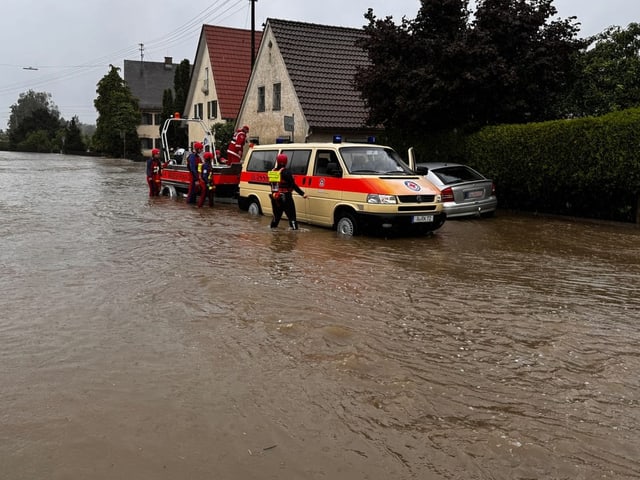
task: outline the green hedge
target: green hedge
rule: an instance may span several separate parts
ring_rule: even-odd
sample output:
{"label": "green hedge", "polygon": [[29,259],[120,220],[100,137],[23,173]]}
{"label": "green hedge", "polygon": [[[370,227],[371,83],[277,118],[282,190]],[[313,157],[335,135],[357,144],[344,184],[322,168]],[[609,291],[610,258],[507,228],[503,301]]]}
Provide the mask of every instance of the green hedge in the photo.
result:
{"label": "green hedge", "polygon": [[[472,166],[495,181],[500,206],[504,208],[630,222],[637,222],[640,190],[640,107],[609,114],[605,116],[518,125],[504,125],[485,128],[469,136],[451,135],[430,138],[424,148],[431,152],[429,160],[461,161]],[[420,160],[427,161],[424,154]]]}

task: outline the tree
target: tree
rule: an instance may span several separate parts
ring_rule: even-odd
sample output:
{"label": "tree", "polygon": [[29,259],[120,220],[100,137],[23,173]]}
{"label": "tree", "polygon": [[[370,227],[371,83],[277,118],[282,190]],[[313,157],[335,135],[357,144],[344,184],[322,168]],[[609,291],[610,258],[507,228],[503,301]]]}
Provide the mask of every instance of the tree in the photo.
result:
{"label": "tree", "polygon": [[98,113],[96,129],[93,140],[96,151],[116,157],[123,155],[136,158],[141,156],[140,143],[137,133],[137,126],[140,120],[140,113],[137,99],[132,94],[129,88],[120,76],[118,67],[110,65],[110,71],[98,82],[96,91],[98,95],[94,101],[94,105]]}
{"label": "tree", "polygon": [[20,149],[20,145],[27,145],[23,143],[33,132],[39,132],[36,138],[43,138],[43,134],[48,139],[45,150],[31,146],[32,142],[28,144],[28,151],[49,151],[52,145],[51,142],[55,138],[62,126],[59,111],[57,107],[53,102],[51,98],[51,94],[44,92],[36,92],[30,90],[25,93],[20,94],[19,98],[16,104],[12,105],[8,125],[8,135],[10,148],[15,149]]}
{"label": "tree", "polygon": [[387,133],[406,138],[423,136],[427,133],[477,128],[483,125],[507,122],[522,122],[552,118],[554,113],[549,106],[568,89],[572,81],[572,61],[583,44],[576,39],[578,28],[573,19],[549,21],[556,13],[551,0],[479,0],[472,23],[467,0],[421,0],[421,7],[414,21],[403,18],[401,24],[396,26],[390,17],[377,19],[370,8],[365,17],[370,23],[364,27],[366,35],[361,44],[371,60],[370,65],[359,69],[354,80],[369,110],[369,122],[374,125],[383,125]]}
{"label": "tree", "polygon": [[552,0],[479,0],[469,40],[469,51],[477,60],[471,75],[474,79],[475,105],[474,110],[477,116],[477,124],[518,123],[553,119],[557,116],[552,107],[561,96],[565,95],[575,80],[573,76],[573,63],[575,56],[583,46],[583,42],[577,39],[579,28],[574,16],[549,22],[557,13]]}
{"label": "tree", "polygon": [[184,109],[185,109],[187,97],[189,90],[191,78],[191,68],[189,60],[183,59],[181,63],[176,67],[176,71],[174,75],[174,112],[180,112],[183,116],[185,114]]}
{"label": "tree", "polygon": [[370,8],[365,17],[370,23],[364,27],[366,37],[360,44],[368,54],[371,64],[359,69],[355,79],[356,86],[361,92],[369,111],[369,122],[374,125],[383,125],[388,135],[415,135],[419,132],[443,130],[456,126],[464,112],[465,101],[463,94],[467,87],[464,72],[468,61],[465,53],[468,30],[468,0],[422,0],[422,6],[415,20],[402,19],[401,25],[396,26],[391,17],[377,19]]}
{"label": "tree", "polygon": [[[190,84],[191,67],[188,60],[184,59],[176,68],[174,76],[174,85],[173,90],[167,89],[163,92],[162,115],[162,123],[160,127],[160,132],[162,132],[162,126],[165,120],[171,117],[176,113],[183,115],[186,102],[186,96],[188,92]],[[188,131],[186,127],[173,122],[167,133],[168,147],[173,148],[185,147],[188,143]]]}
{"label": "tree", "polygon": [[53,149],[53,145],[47,130],[34,130],[29,132],[25,138],[16,146],[19,151],[37,152],[44,153],[49,152]]}
{"label": "tree", "polygon": [[561,103],[560,109],[565,116],[580,116],[599,115],[640,105],[640,24],[631,22],[626,29],[616,26],[611,27],[599,34],[585,40],[585,47],[576,60],[576,75],[578,79],[569,95]]}
{"label": "tree", "polygon": [[212,130],[214,134],[215,140],[215,149],[220,151],[223,157],[226,157],[227,153],[226,150],[229,144],[232,139],[235,132],[235,123],[226,121],[228,122],[221,122],[217,123],[212,126]]}
{"label": "tree", "polygon": [[82,133],[79,124],[78,117],[74,116],[71,121],[67,124],[65,130],[63,150],[64,153],[78,153],[86,151],[86,146],[82,138]]}

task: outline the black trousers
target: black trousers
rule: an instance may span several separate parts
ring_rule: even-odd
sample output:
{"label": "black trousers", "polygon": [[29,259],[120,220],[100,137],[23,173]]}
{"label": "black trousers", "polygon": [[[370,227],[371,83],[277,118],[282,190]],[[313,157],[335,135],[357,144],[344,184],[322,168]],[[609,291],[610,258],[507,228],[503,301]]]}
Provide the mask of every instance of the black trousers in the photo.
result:
{"label": "black trousers", "polygon": [[273,212],[273,218],[271,224],[271,228],[277,228],[283,214],[286,213],[290,227],[294,230],[298,228],[296,214],[295,204],[291,192],[281,193],[276,199],[271,195],[271,201]]}

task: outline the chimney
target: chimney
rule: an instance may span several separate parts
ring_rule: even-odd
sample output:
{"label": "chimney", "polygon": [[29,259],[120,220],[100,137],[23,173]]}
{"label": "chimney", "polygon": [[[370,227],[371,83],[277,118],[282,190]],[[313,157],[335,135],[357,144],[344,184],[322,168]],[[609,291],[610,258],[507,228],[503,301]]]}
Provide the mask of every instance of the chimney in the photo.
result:
{"label": "chimney", "polygon": [[167,70],[171,70],[172,68],[172,57],[165,57],[164,68]]}

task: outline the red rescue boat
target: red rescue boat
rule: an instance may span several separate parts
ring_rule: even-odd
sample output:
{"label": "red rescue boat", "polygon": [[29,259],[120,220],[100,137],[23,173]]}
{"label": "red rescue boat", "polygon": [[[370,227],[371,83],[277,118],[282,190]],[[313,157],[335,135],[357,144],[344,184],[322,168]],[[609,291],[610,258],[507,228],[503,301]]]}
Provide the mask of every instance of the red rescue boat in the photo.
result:
{"label": "red rescue boat", "polygon": [[168,145],[167,133],[171,125],[178,123],[181,127],[198,128],[203,139],[204,151],[211,151],[214,155],[212,166],[212,176],[215,187],[215,193],[217,197],[233,197],[237,196],[241,170],[241,163],[226,164],[216,155],[214,136],[212,132],[200,118],[183,118],[177,116],[165,120],[161,133],[163,162],[163,167],[161,173],[162,193],[169,196],[186,195],[190,181],[190,175],[187,165],[187,158],[191,152],[184,149],[179,149],[172,153]]}

